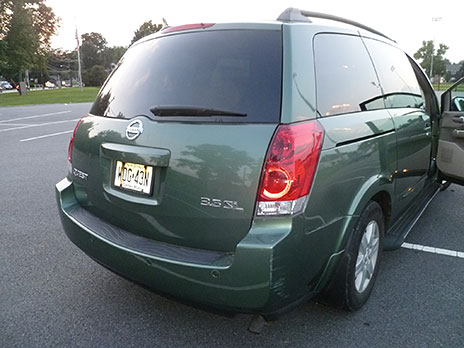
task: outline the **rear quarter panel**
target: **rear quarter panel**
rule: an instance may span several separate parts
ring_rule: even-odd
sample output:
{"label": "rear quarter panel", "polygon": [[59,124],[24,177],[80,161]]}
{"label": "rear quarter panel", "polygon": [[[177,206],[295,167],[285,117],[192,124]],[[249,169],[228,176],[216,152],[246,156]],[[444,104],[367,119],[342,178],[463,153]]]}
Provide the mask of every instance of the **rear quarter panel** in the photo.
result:
{"label": "rear quarter panel", "polygon": [[315,74],[313,67],[312,37],[316,33],[312,27],[304,24],[283,25],[283,63],[282,96],[282,106],[281,123],[288,123],[316,118],[316,97]]}
{"label": "rear quarter panel", "polygon": [[319,119],[326,132],[322,152],[306,210],[300,215],[294,219],[294,228],[299,231],[297,244],[301,253],[300,258],[301,262],[311,269],[318,264],[319,274],[314,280],[319,279],[324,265],[327,265],[331,256],[344,250],[351,231],[357,221],[357,219],[369,200],[379,192],[384,191],[393,199],[394,187],[391,176],[396,166],[396,139],[393,123],[389,114],[384,110],[366,112],[343,115]]}
{"label": "rear quarter panel", "polygon": [[[318,167],[305,211],[292,219],[292,231],[285,242],[291,246],[281,253],[276,249],[274,256],[274,264],[292,265],[291,269],[274,273],[276,278],[283,277],[294,282],[295,289],[300,289],[304,283],[311,290],[320,290],[330,277],[332,267],[335,267],[340,254],[344,249],[351,231],[357,221],[358,217],[371,198],[383,190],[387,193],[394,204],[394,184],[392,174],[396,168],[397,155],[396,148],[396,137],[392,118],[386,110],[371,111],[347,114],[323,118],[317,118],[316,106],[316,92],[313,47],[313,36],[321,32],[346,33],[357,35],[357,31],[346,27],[340,29],[319,25],[293,24],[283,26],[283,87],[281,123],[289,123],[314,119],[318,119],[325,129],[324,143]],[[288,256],[289,249],[295,251]]]}

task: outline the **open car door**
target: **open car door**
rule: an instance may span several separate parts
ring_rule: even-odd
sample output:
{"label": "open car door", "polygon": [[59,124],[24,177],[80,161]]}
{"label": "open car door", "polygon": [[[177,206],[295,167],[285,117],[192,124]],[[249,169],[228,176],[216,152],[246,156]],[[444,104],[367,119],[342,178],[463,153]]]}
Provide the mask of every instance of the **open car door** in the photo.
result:
{"label": "open car door", "polygon": [[442,116],[440,122],[440,130],[437,160],[437,164],[440,171],[440,179],[459,184],[464,185],[464,77],[459,80],[445,92],[441,95],[441,110]]}

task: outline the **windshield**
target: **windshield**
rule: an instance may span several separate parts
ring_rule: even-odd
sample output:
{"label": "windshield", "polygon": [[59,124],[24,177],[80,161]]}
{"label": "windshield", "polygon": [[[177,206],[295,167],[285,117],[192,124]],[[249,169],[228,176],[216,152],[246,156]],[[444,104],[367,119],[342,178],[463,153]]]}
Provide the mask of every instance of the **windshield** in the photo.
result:
{"label": "windshield", "polygon": [[[127,118],[143,115],[158,119],[150,110],[154,107],[193,107],[216,110],[231,110],[245,117],[232,117],[222,114],[212,117],[225,122],[245,122],[274,123],[280,120],[282,48],[280,31],[262,30],[223,30],[185,33],[158,38],[138,44],[128,50],[109,79],[100,92],[91,110],[91,114],[110,117]],[[175,120],[183,116],[175,117],[159,117],[160,120]],[[188,121],[203,120],[199,117],[187,117]]]}

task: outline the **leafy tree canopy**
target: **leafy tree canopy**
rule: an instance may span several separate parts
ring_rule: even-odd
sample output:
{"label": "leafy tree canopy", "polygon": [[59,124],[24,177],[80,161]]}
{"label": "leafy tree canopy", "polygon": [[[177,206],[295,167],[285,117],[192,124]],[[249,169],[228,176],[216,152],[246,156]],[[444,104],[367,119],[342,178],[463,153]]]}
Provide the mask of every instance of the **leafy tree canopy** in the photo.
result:
{"label": "leafy tree canopy", "polygon": [[422,46],[414,55],[414,59],[421,60],[420,64],[425,70],[429,77],[432,63],[432,54],[433,56],[433,74],[443,76],[446,74],[446,65],[449,64],[449,60],[444,57],[449,47],[444,44],[439,44],[438,49],[435,49],[434,41],[431,40],[422,42]]}
{"label": "leafy tree canopy", "polygon": [[18,72],[20,76],[25,69],[31,68],[38,62],[37,57],[39,46],[39,38],[37,33],[34,29],[32,25],[33,24],[32,13],[22,6],[21,2],[15,3],[9,24],[7,33],[4,39],[6,46],[5,53],[7,65],[6,70],[11,73]]}
{"label": "leafy tree canopy", "polygon": [[103,52],[106,48],[107,42],[105,38],[99,33],[92,32],[90,33],[86,33],[81,35],[82,40],[82,44],[80,49],[82,56],[82,64],[84,69],[90,69],[94,66],[98,65],[103,66]]}
{"label": "leafy tree canopy", "polygon": [[134,32],[134,36],[131,42],[131,44],[132,44],[142,38],[149,35],[157,32],[162,29],[163,25],[161,24],[154,24],[151,20],[146,22],[145,22]]}
{"label": "leafy tree canopy", "polygon": [[105,70],[103,66],[99,65],[95,65],[90,69],[84,72],[83,75],[83,80],[85,85],[88,86],[101,86],[107,77],[109,73]]}
{"label": "leafy tree canopy", "polygon": [[16,11],[23,9],[27,10],[30,14],[32,18],[32,26],[36,32],[39,38],[39,48],[42,50],[49,48],[51,38],[56,32],[60,22],[60,18],[56,16],[52,9],[45,4],[45,0],[0,0],[0,39],[3,39],[7,34],[11,25],[11,21],[13,18]]}
{"label": "leafy tree canopy", "polygon": [[458,79],[462,77],[464,77],[464,60],[459,63],[460,64],[460,68],[458,72],[456,73],[455,78]]}
{"label": "leafy tree canopy", "polygon": [[1,73],[7,77],[15,79],[20,78],[25,69],[29,69],[35,66],[41,69],[45,69],[46,59],[46,55],[50,48],[50,43],[51,37],[55,34],[59,24],[59,18],[56,16],[51,8],[45,5],[45,0],[0,0],[0,65]]}
{"label": "leafy tree canopy", "polygon": [[104,67],[108,69],[112,69],[113,64],[119,63],[118,62],[125,52],[126,52],[127,48],[122,46],[115,46],[113,47],[107,47],[103,52],[103,59]]}

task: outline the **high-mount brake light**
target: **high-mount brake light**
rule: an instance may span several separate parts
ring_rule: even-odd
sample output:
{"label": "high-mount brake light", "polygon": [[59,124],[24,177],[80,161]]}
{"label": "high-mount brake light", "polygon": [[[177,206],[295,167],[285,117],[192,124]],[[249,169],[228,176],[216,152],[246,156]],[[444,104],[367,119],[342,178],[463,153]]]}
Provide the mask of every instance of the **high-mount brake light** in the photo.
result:
{"label": "high-mount brake light", "polygon": [[86,117],[84,116],[78,121],[73,131],[68,148],[68,160],[71,164],[72,163],[72,159],[73,147],[74,140],[76,132],[80,124],[83,120]]}
{"label": "high-mount brake light", "polygon": [[201,29],[205,29],[213,26],[217,23],[199,23],[195,24],[191,24],[169,27],[163,30],[163,33],[167,33],[181,31],[188,30]]}
{"label": "high-mount brake light", "polygon": [[258,200],[256,215],[261,216],[288,215],[301,212],[305,205],[315,174],[321,150],[324,132],[323,128],[319,122],[317,120],[305,122],[288,125],[280,125],[275,134],[268,149],[258,192]]}

